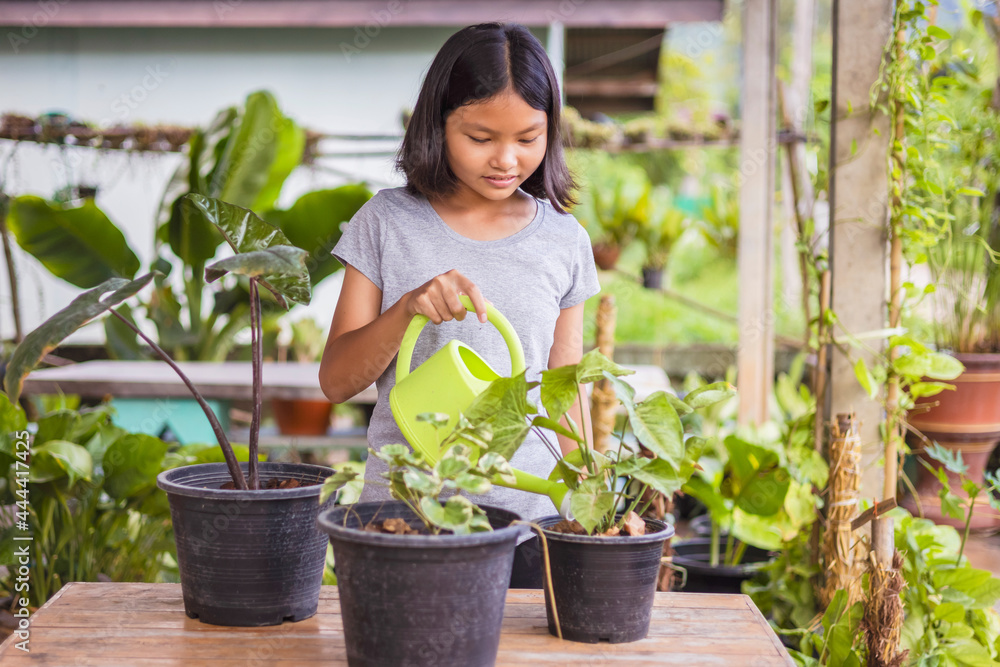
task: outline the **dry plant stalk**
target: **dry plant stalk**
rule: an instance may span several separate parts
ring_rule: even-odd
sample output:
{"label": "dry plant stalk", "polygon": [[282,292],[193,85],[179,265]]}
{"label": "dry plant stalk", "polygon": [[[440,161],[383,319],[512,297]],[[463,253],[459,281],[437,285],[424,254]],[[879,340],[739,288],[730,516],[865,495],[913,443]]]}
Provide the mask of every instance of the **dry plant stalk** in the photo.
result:
{"label": "dry plant stalk", "polygon": [[870,590],[865,602],[864,616],[862,622],[866,637],[869,667],[898,667],[905,663],[909,650],[897,652],[900,642],[903,619],[903,607],[900,595],[905,583],[900,570],[903,560],[902,554],[898,551],[894,551],[890,568],[880,563],[873,550],[870,554]]}
{"label": "dry plant stalk", "polygon": [[[604,378],[593,385],[591,400],[591,418],[593,433],[594,449],[602,453],[608,450],[615,422],[617,400],[610,382]],[[606,357],[613,360],[614,348],[614,337],[616,325],[616,307],[613,295],[603,295],[600,300],[596,317],[596,336],[597,349]]]}
{"label": "dry plant stalk", "polygon": [[831,429],[832,438],[829,448],[830,472],[828,486],[828,510],[822,552],[824,567],[823,583],[817,594],[823,607],[828,606],[837,590],[847,590],[849,605],[861,599],[861,576],[864,564],[864,558],[861,543],[855,544],[851,524],[856,515],[860,495],[861,471],[861,441],[858,424],[855,414],[839,414]]}

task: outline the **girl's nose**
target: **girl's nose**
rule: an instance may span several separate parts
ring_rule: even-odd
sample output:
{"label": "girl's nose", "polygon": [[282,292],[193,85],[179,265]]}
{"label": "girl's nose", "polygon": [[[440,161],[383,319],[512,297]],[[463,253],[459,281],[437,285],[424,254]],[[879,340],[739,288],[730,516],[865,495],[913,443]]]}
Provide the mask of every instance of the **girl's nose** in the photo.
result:
{"label": "girl's nose", "polygon": [[500,143],[497,150],[494,154],[491,166],[499,170],[507,170],[513,168],[517,163],[514,147],[508,144]]}

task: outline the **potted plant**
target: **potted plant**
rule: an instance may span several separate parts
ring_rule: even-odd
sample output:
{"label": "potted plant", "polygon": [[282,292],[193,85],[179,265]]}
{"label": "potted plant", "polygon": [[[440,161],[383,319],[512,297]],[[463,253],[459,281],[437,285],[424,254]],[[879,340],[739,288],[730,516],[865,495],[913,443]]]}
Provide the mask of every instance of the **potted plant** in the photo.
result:
{"label": "potted plant", "polygon": [[[989,87],[975,80],[972,72],[963,72],[932,110],[937,116],[962,118],[962,122],[947,130],[947,141],[956,148],[936,166],[945,181],[944,193],[907,192],[916,204],[932,209],[924,216],[939,219],[937,226],[921,232],[927,240],[925,250],[934,286],[931,296],[937,349],[949,352],[966,370],[950,381],[955,389],[929,397],[919,397],[908,416],[908,423],[924,437],[912,441],[921,448],[933,440],[962,455],[971,481],[982,486],[984,468],[1000,436],[1000,217],[1000,176],[1000,146],[996,139],[1000,130],[1000,116],[983,94]],[[939,480],[920,466],[916,489],[924,515],[944,523],[954,522],[938,503]],[[985,505],[972,522],[976,530],[1000,526],[1000,515]],[[960,480],[952,471],[947,472],[952,487],[961,488]],[[928,136],[916,136],[930,143],[938,138],[928,129]],[[916,512],[916,501],[908,500],[903,504]]]}
{"label": "potted plant", "polygon": [[670,193],[665,187],[660,186],[651,188],[648,196],[644,198],[638,233],[638,237],[645,247],[646,257],[642,268],[643,286],[649,289],[659,289],[663,287],[663,275],[671,249],[686,228],[687,218],[683,212],[672,206]]}
{"label": "potted plant", "polygon": [[[272,398],[271,403],[272,412],[281,435],[325,435],[329,429],[331,412],[333,405],[330,401],[323,399],[285,398]],[[284,361],[303,364],[317,362],[321,359],[325,343],[325,333],[313,318],[303,318],[289,325],[290,337],[286,348],[290,353],[285,355]],[[279,340],[279,347],[285,341]]]}
{"label": "potted plant", "polygon": [[262,363],[260,339],[260,286],[268,290],[282,306],[287,299],[307,303],[311,297],[303,250],[290,246],[281,231],[256,217],[250,210],[198,195],[190,195],[183,203],[186,218],[200,218],[216,226],[237,254],[205,267],[206,281],[210,283],[228,274],[245,277],[251,299],[253,402],[248,463],[239,465],[225,432],[202,396],[173,360],[153,341],[115,309],[153,281],[155,272],[131,281],[115,277],[87,291],[28,335],[14,352],[6,368],[5,387],[12,403],[20,396],[23,379],[54,346],[79,327],[108,311],[135,331],[158,356],[179,374],[207,415],[226,462],[184,466],[160,473],[156,482],[169,498],[186,614],[212,624],[241,626],[278,624],[285,620],[300,620],[315,614],[325,557],[325,539],[315,526],[322,480],[333,472],[330,468],[301,464],[258,464],[257,448],[261,413]]}
{"label": "potted plant", "polygon": [[[642,639],[648,631],[664,541],[673,535],[673,527],[658,519],[641,517],[653,501],[649,489],[671,497],[693,473],[706,442],[698,436],[684,436],[680,416],[731,397],[734,389],[725,382],[706,386],[687,395],[683,401],[661,390],[636,403],[634,389],[619,377],[632,373],[592,349],[578,364],[542,371],[540,395],[547,417],[534,417],[534,408],[526,399],[527,391],[539,385],[535,382],[522,383],[522,391],[493,392],[491,411],[481,419],[502,426],[505,434],[520,430],[520,439],[509,444],[516,449],[527,430],[513,427],[518,424],[542,425],[576,441],[580,447],[559,458],[549,480],[563,483],[570,489],[571,521],[557,515],[537,519],[549,551],[551,585],[546,587],[547,622],[551,633],[574,641],[594,643],[603,640],[618,643]],[[627,416],[628,429],[623,429],[617,446],[601,453],[593,448],[586,433],[568,419],[568,429],[558,423],[579,396],[579,386],[608,378]],[[628,434],[652,453],[644,457]]]}
{"label": "potted plant", "polygon": [[586,160],[579,204],[573,209],[573,213],[587,230],[591,239],[596,265],[603,270],[614,270],[622,250],[635,240],[639,227],[639,217],[650,188],[647,176],[641,168],[615,160],[601,153],[589,153],[583,158],[578,156],[577,163]]}
{"label": "potted plant", "polygon": [[768,551],[780,547],[783,538],[795,533],[800,526],[784,508],[793,481],[779,448],[756,444],[735,435],[729,435],[724,440],[723,453],[714,452],[699,459],[700,470],[684,485],[683,491],[708,507],[709,535],[697,537],[673,544],[674,562],[687,572],[683,590],[690,592],[740,593],[742,582],[751,578],[760,565],[769,559]]}
{"label": "potted plant", "polygon": [[[514,482],[509,462],[497,453],[486,451],[493,433],[488,425],[473,426],[462,416],[455,428],[442,442],[442,457],[433,465],[405,444],[388,445],[369,452],[389,465],[385,483],[397,501],[385,503],[364,503],[327,509],[319,515],[319,526],[328,534],[333,548],[348,661],[350,665],[494,665],[498,648],[505,600],[518,536],[526,530],[516,514],[496,508],[477,506],[460,494],[441,501],[442,492],[487,493],[494,478]],[[357,470],[343,470],[326,479],[321,501],[358,476]],[[443,427],[448,421],[445,415],[425,414],[418,418]]]}

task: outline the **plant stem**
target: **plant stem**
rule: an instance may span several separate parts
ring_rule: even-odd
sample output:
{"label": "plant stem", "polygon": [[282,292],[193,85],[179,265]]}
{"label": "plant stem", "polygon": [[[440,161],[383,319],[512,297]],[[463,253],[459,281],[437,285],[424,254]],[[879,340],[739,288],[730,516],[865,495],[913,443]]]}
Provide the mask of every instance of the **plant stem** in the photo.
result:
{"label": "plant stem", "polygon": [[211,426],[221,448],[230,474],[237,489],[247,490],[247,484],[228,439],[213,411],[197,389],[174,361],[153,341],[136,326],[126,318],[113,309],[109,311],[130,328],[145,342],[153,349],[155,353],[173,369],[188,388],[204,412]]}
{"label": "plant stem", "polygon": [[964,548],[969,537],[972,517],[974,512],[976,499],[978,498],[978,493],[974,496],[971,496],[963,533],[956,563],[956,567],[961,566],[962,557],[964,552]]}
{"label": "plant stem", "polygon": [[249,457],[248,461],[249,481],[250,489],[260,489],[260,484],[257,457],[262,404],[262,333],[259,290],[256,278],[250,278],[251,323],[252,385],[252,415],[249,438]]}
{"label": "plant stem", "polygon": [[532,425],[532,430],[539,436],[549,451],[554,457],[557,462],[562,458],[559,451],[545,435],[541,428]]}
{"label": "plant stem", "polygon": [[577,382],[578,405],[580,406],[581,424],[580,424],[583,443],[581,443],[581,448],[585,464],[592,475],[597,475],[597,470],[593,458],[590,454],[590,444],[586,432],[586,428],[584,422],[584,400],[581,385]]}
{"label": "plant stem", "polygon": [[734,541],[733,529],[734,521],[732,521],[726,539],[726,549],[724,562],[728,565],[732,564]]}
{"label": "plant stem", "polygon": [[647,484],[643,484],[643,485],[630,506],[623,511],[622,516],[618,523],[616,524],[619,529],[623,527],[628,516],[638,505],[642,497],[649,488]]}
{"label": "plant stem", "polygon": [[738,565],[741,563],[748,545],[744,542],[740,542],[736,548],[731,561],[729,564],[732,565]]}
{"label": "plant stem", "polygon": [[719,564],[719,547],[720,527],[719,523],[712,519],[711,526],[710,561],[709,563],[711,567],[717,567]]}

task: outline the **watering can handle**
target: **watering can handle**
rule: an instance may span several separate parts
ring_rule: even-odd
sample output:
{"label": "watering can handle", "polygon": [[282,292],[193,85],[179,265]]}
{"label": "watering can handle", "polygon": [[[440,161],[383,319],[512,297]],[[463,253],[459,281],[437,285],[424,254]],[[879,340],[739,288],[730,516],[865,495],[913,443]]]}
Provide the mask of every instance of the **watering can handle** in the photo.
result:
{"label": "watering can handle", "polygon": [[[507,319],[491,305],[487,305],[487,320],[496,327],[506,342],[511,359],[511,368],[512,376],[516,376],[525,370],[525,363],[523,349],[514,329]],[[413,317],[402,338],[396,364],[396,376],[395,380],[397,384],[409,375],[413,351],[418,338],[425,325],[430,321],[428,317],[418,314]],[[466,295],[461,295],[460,299],[468,311],[474,313],[475,309],[470,298]]]}

